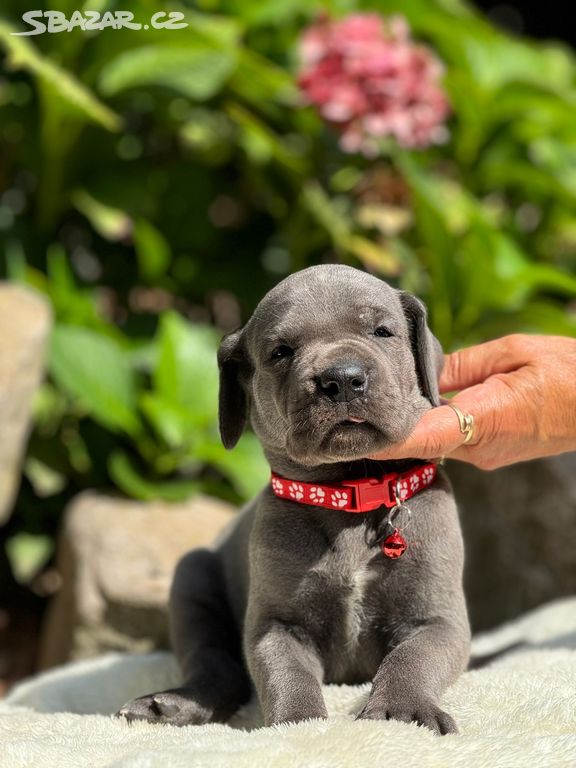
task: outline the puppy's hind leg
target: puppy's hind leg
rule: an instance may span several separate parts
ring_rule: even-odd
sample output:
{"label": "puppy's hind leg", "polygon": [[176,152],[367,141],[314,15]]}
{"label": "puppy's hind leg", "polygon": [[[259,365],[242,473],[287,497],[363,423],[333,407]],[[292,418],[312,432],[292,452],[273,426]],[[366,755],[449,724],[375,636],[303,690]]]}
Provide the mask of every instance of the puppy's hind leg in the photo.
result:
{"label": "puppy's hind leg", "polygon": [[176,569],[170,596],[170,611],[172,644],[185,680],[181,687],[137,698],[124,705],[117,714],[131,721],[137,719],[176,725],[201,724],[209,722],[225,722],[250,696],[250,681],[242,659],[240,636],[228,602],[220,564],[215,554],[207,549],[193,550],[181,559]]}

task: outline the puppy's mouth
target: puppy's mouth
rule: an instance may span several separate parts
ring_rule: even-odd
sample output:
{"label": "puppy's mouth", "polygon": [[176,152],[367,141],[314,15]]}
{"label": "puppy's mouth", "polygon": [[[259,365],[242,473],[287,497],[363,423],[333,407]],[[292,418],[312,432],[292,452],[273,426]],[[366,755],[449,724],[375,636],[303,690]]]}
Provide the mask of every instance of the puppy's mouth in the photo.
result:
{"label": "puppy's mouth", "polygon": [[381,398],[384,404],[377,408],[367,402],[328,404],[323,401],[309,405],[309,409],[302,418],[302,410],[297,411],[298,416],[286,435],[286,450],[293,460],[306,465],[357,460],[372,454],[392,443],[396,435],[390,430],[386,416],[390,409],[386,407],[385,398]]}
{"label": "puppy's mouth", "polygon": [[327,438],[336,433],[355,432],[364,432],[368,430],[377,432],[381,432],[375,425],[365,419],[348,418],[334,424],[328,431],[326,436]]}
{"label": "puppy's mouth", "polygon": [[356,417],[349,417],[336,423],[327,431],[322,442],[323,447],[336,452],[342,451],[347,454],[352,449],[362,450],[364,446],[368,445],[374,439],[382,438],[382,433],[380,429],[370,422],[365,419]]}

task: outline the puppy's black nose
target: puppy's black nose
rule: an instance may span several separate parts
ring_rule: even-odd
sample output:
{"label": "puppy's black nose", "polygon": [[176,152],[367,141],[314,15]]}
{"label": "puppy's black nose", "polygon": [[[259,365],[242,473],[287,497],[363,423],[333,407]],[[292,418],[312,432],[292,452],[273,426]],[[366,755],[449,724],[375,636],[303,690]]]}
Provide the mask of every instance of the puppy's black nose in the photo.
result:
{"label": "puppy's black nose", "polygon": [[334,365],[324,370],[320,375],[318,379],[319,386],[323,393],[336,402],[347,402],[365,394],[367,389],[367,374],[363,367],[358,363],[354,362],[348,362]]}

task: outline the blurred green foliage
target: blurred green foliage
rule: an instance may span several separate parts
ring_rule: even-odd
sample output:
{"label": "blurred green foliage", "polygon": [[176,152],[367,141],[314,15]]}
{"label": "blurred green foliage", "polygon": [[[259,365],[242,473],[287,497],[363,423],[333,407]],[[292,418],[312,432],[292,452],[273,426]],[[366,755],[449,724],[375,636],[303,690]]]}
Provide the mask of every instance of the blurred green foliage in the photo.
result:
{"label": "blurred green foliage", "polygon": [[[23,29],[21,2],[3,1],[0,37],[5,67],[0,83],[0,230],[3,258],[0,274],[31,285],[50,296],[57,317],[49,360],[49,377],[39,399],[20,500],[29,529],[42,528],[36,499],[58,510],[71,495],[86,487],[114,487],[136,498],[181,498],[202,489],[235,500],[249,497],[263,482],[267,472],[252,434],[230,455],[222,449],[217,435],[215,350],[220,333],[238,325],[269,286],[291,271],[321,261],[342,261],[363,267],[422,297],[428,305],[433,329],[447,349],[515,331],[576,334],[576,187],[575,58],[567,48],[510,38],[459,0],[261,0],[201,0],[197,3],[132,0],[129,8],[142,23],[158,10],[181,10],[189,23],[187,29],[74,31],[26,37],[9,34]],[[406,15],[416,37],[430,43],[446,64],[445,86],[453,106],[448,144],[410,153],[392,146],[378,161],[344,154],[315,113],[299,104],[295,81],[297,37],[322,9],[335,15],[366,9]],[[57,8],[69,17],[75,9],[119,10],[117,2],[60,0]]]}

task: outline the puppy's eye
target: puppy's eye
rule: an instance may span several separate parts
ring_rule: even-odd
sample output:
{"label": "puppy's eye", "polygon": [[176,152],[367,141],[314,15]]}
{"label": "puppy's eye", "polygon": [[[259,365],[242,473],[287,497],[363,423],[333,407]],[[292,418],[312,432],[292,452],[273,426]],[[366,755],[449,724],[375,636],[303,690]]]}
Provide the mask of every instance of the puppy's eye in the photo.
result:
{"label": "puppy's eye", "polygon": [[283,344],[274,348],[270,356],[271,360],[276,360],[291,357],[294,351],[290,346]]}
{"label": "puppy's eye", "polygon": [[374,331],[374,336],[379,337],[383,337],[385,338],[393,336],[393,334],[389,329],[384,326],[378,326]]}

